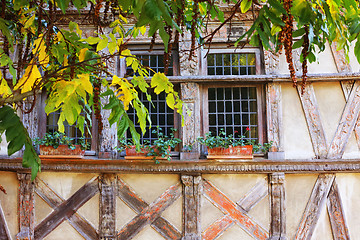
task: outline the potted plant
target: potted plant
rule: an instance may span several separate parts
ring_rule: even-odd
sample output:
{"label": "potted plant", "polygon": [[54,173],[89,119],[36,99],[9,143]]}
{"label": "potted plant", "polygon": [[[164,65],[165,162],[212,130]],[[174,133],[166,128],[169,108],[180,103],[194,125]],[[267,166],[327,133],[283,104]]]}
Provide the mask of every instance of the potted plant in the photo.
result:
{"label": "potted plant", "polygon": [[[266,152],[270,148],[271,144],[267,143],[263,145],[255,142],[254,140],[247,140],[244,135],[237,138],[232,134],[226,135],[225,131],[222,128],[218,136],[213,136],[211,132],[205,134],[205,137],[199,137],[198,140],[200,143],[206,146],[208,150],[208,154],[207,159],[217,159],[221,158],[228,159],[253,159],[253,152],[257,152],[261,151]],[[245,133],[251,130],[247,128]]]}
{"label": "potted plant", "polygon": [[125,148],[126,152],[125,159],[152,159],[159,163],[158,159],[159,160],[171,160],[171,149],[181,142],[181,140],[174,137],[174,133],[177,129],[171,129],[172,131],[168,137],[163,133],[161,128],[157,127],[156,129],[151,132],[157,134],[157,139],[151,143],[149,141],[145,141],[141,146],[137,146],[130,142],[123,139],[120,143],[120,147]]}
{"label": "potted plant", "polygon": [[56,131],[52,133],[47,132],[43,138],[34,138],[34,144],[39,146],[40,156],[45,157],[51,158],[51,156],[57,157],[61,156],[69,158],[82,158],[85,153],[85,149],[89,146],[86,142],[84,137],[79,138],[76,145],[72,143],[72,139],[68,137],[63,133]]}

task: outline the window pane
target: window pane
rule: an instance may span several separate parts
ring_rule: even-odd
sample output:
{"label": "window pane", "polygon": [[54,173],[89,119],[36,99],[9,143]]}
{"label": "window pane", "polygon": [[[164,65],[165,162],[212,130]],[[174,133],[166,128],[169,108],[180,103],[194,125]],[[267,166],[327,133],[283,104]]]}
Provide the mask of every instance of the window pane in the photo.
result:
{"label": "window pane", "polygon": [[[229,134],[234,134],[234,131],[238,131],[237,137],[239,137],[245,133],[246,133],[246,128],[251,127],[251,136],[249,132],[246,137],[254,140],[258,140],[257,131],[258,126],[256,88],[242,87],[235,87],[233,88],[229,87],[227,88],[209,88],[208,92],[209,96],[213,100],[209,100],[209,129],[215,130],[218,132],[223,129]],[[215,95],[216,92],[216,99],[210,95]]]}
{"label": "window pane", "polygon": [[207,56],[208,70],[208,75],[252,75],[256,74],[255,69],[255,54],[239,54],[237,53],[225,54],[218,53],[220,54],[210,54]]}

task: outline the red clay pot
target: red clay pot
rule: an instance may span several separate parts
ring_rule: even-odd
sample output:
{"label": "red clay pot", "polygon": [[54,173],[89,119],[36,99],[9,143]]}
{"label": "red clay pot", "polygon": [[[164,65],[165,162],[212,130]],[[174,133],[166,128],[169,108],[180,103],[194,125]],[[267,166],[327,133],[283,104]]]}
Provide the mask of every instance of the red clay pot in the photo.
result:
{"label": "red clay pot", "polygon": [[51,146],[40,145],[40,155],[64,155],[68,156],[69,155],[74,156],[72,155],[84,156],[85,152],[86,151],[81,149],[80,145],[75,145],[75,149],[74,150],[70,149],[67,145],[59,145],[56,149]]}
{"label": "red clay pot", "polygon": [[[150,151],[146,148],[140,148],[141,151],[139,152],[136,151],[136,147],[137,146],[133,145],[126,148],[126,154],[125,159],[154,159],[154,156],[147,156],[147,155],[149,152]],[[156,156],[155,159],[167,159],[160,156]],[[171,147],[169,145],[169,152],[171,151]],[[155,149],[155,152],[157,152],[157,149]],[[152,148],[154,148],[153,146]]]}
{"label": "red clay pot", "polygon": [[236,147],[230,146],[229,148],[217,147],[210,149],[209,147],[208,151],[208,155],[207,158],[228,158],[237,159],[235,158],[244,159],[249,159],[253,158],[252,152],[253,146],[251,145],[247,145],[243,146],[234,146]]}

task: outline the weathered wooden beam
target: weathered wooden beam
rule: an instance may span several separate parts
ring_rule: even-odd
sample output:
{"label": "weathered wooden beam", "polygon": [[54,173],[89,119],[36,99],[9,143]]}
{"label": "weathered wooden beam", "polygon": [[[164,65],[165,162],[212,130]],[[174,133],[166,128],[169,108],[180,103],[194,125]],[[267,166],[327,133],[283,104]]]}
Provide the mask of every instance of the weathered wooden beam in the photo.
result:
{"label": "weathered wooden beam", "polygon": [[145,226],[151,223],[157,219],[166,208],[167,208],[181,196],[181,187],[180,183],[172,186],[163,193],[157,200],[152,203],[146,208],[144,209],[118,232],[118,240],[130,239],[140,232]]}
{"label": "weathered wooden beam", "polygon": [[268,83],[266,86],[266,101],[267,123],[267,129],[268,142],[273,142],[272,146],[270,150],[272,152],[283,152],[283,145],[282,122],[282,106],[281,89],[281,85],[278,83]]}
{"label": "weathered wooden beam", "polygon": [[348,141],[358,119],[360,110],[360,81],[356,81],[352,89],[342,115],[337,129],[331,144],[330,145],[327,157],[330,159],[341,158],[345,150]]}
{"label": "weathered wooden beam", "polygon": [[228,214],[223,217],[219,219],[210,225],[202,234],[202,239],[205,240],[212,240],[217,238],[221,235],[229,228],[233,225],[235,224],[235,222],[233,218]]}
{"label": "weathered wooden beam", "polygon": [[285,173],[273,173],[269,175],[270,177],[270,207],[271,212],[270,235],[270,240],[286,240],[286,219],[285,210],[286,212],[285,203],[285,188],[284,184],[285,180]]}
{"label": "weathered wooden beam", "polygon": [[8,227],[2,207],[0,202],[0,240],[10,240],[12,239]]}
{"label": "weathered wooden beam", "polygon": [[320,117],[320,113],[315,94],[314,89],[311,83],[307,83],[305,87],[303,94],[300,86],[297,87],[299,95],[305,116],[308,128],[308,132],[309,132],[313,147],[316,158],[325,158],[327,155],[327,148],[328,150],[325,134]]}
{"label": "weathered wooden beam", "polygon": [[31,174],[27,173],[18,173],[17,176],[20,183],[19,190],[19,224],[20,232],[16,236],[16,240],[29,240],[34,238],[35,216],[35,211],[34,186],[31,180]]}
{"label": "weathered wooden beam", "polygon": [[116,186],[117,176],[114,174],[102,174],[99,179],[100,196],[99,219],[99,235],[100,239],[112,240],[116,240]]}
{"label": "weathered wooden beam", "polygon": [[253,207],[264,198],[268,195],[268,185],[266,181],[265,180],[259,182],[242,198],[237,202],[238,207],[239,206],[247,212],[249,212],[251,209]]}
{"label": "weathered wooden beam", "polygon": [[335,64],[339,73],[348,72],[352,72],[351,67],[349,63],[346,59],[345,53],[344,49],[337,50],[337,44],[338,43],[334,42],[331,45],[331,49],[335,62]]}
{"label": "weathered wooden beam", "polygon": [[[254,186],[242,199],[237,202],[237,205],[247,213],[260,201],[268,194],[268,189],[267,185],[265,181],[261,181]],[[202,233],[202,238],[208,240],[215,239],[221,235],[230,227],[236,222],[229,214],[228,214],[223,217],[212,224]]]}
{"label": "weathered wooden beam", "polygon": [[[117,189],[117,196],[119,196],[127,205],[128,206],[134,210],[135,212],[140,213],[150,206],[149,205],[148,203],[147,203],[136,194],[124,181],[119,178],[118,177],[117,184],[118,184]],[[181,237],[181,233],[170,223],[165,219],[160,216],[154,220],[151,224],[152,227],[157,231],[166,239],[171,239],[173,240],[182,238]]]}
{"label": "weathered wooden beam", "polygon": [[334,179],[336,175],[332,174],[320,174],[317,180],[313,189],[309,200],[307,204],[301,220],[295,236],[295,240],[310,240],[314,231],[315,227],[320,215],[321,211],[325,205],[326,201],[328,195]]}
{"label": "weathered wooden beam", "polygon": [[[59,195],[46,183],[41,179],[38,177],[35,181],[35,191],[50,207],[54,209],[62,204],[65,200]],[[68,221],[72,227],[73,227],[86,239],[98,239],[98,235],[96,231],[96,229],[79,214],[77,213],[72,214],[74,215],[69,216],[65,216],[65,217]]]}
{"label": "weathered wooden beam", "polygon": [[217,207],[223,212],[228,213],[231,218],[245,231],[255,239],[264,239],[262,240],[268,239],[269,233],[262,227],[248,216],[246,212],[235,203],[228,198],[216,188],[207,180],[203,180],[203,190],[206,197]]}
{"label": "weathered wooden beam", "polygon": [[[348,101],[349,97],[349,96],[354,85],[355,81],[341,81],[341,84],[342,88],[346,101]],[[359,116],[356,122],[354,129],[355,136],[359,149],[360,147],[360,116]]]}
{"label": "weathered wooden beam", "polygon": [[335,240],[349,240],[350,236],[348,228],[346,222],[344,211],[340,195],[336,181],[337,180],[334,180],[331,188],[329,194],[327,201],[327,208],[330,219],[330,222],[334,239]]}
{"label": "weathered wooden beam", "polygon": [[200,200],[201,194],[200,192],[201,176],[186,175],[182,175],[181,178],[183,185],[183,235],[182,240],[201,240],[200,219]]}
{"label": "weathered wooden beam", "polygon": [[98,184],[98,178],[93,178],[76,192],[68,199],[55,208],[53,212],[46,217],[43,221],[36,226],[35,231],[35,239],[41,239],[48,235],[52,231],[63,222],[66,218],[71,216],[82,206],[89,200],[99,191]]}

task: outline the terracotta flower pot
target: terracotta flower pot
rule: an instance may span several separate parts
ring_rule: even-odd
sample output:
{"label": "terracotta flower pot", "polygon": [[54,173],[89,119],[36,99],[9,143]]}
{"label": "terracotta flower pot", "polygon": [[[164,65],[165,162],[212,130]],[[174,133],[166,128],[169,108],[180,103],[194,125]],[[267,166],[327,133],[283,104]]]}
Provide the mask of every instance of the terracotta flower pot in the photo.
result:
{"label": "terracotta flower pot", "polygon": [[50,146],[40,145],[40,155],[48,156],[53,155],[60,156],[58,155],[65,156],[74,156],[83,157],[85,153],[85,150],[82,150],[80,146],[81,145],[75,145],[75,149],[74,150],[70,149],[67,145],[59,145],[58,148],[55,149],[54,147]]}
{"label": "terracotta flower pot", "polygon": [[208,151],[208,155],[207,158],[210,159],[217,159],[221,158],[228,159],[252,159],[253,157],[252,152],[253,146],[251,145],[247,145],[243,146],[234,146],[236,147],[230,146],[229,148],[217,147],[210,149],[209,147]]}

